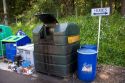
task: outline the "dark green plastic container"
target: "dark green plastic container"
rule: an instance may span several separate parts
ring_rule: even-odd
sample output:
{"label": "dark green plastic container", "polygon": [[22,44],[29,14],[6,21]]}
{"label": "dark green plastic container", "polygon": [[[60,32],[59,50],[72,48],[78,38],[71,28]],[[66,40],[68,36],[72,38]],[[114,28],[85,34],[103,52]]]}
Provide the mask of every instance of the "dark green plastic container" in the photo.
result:
{"label": "dark green plastic container", "polygon": [[[73,74],[73,72],[75,72],[77,65],[76,66],[77,58],[77,49],[81,48],[80,47],[80,41],[79,37],[80,31],[79,26],[78,28],[77,24],[71,23],[66,23],[58,24],[57,20],[56,20],[48,14],[46,14],[44,15],[46,16],[42,15],[40,17],[43,22],[45,24],[36,27],[33,31],[34,50],[34,59],[35,67],[36,71],[44,73],[50,74],[61,77],[66,77]],[[41,17],[42,16],[44,16],[44,19],[42,18]],[[49,18],[50,22],[48,20]],[[51,17],[51,21],[50,19]]]}
{"label": "dark green plastic container", "polygon": [[63,65],[51,64],[39,62],[36,62],[35,65],[36,70],[39,72],[45,73],[57,76],[61,77],[65,77],[70,76],[74,71],[75,73],[76,67],[77,69],[76,62],[70,63],[72,64]]}
{"label": "dark green plastic container", "polygon": [[49,63],[54,64],[64,65],[69,64],[72,62],[76,61],[77,56],[75,52],[74,54],[68,55],[55,55],[41,54],[35,54],[35,59],[39,62]]}

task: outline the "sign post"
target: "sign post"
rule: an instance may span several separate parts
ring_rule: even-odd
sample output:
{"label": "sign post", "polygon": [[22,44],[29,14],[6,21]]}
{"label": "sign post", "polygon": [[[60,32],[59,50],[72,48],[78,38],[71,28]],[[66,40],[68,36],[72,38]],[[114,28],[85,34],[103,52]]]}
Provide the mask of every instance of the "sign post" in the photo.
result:
{"label": "sign post", "polygon": [[99,52],[99,44],[100,36],[101,24],[102,16],[106,16],[110,15],[110,7],[105,7],[107,8],[95,8],[91,9],[91,16],[99,16],[99,22],[98,31],[98,35],[97,48],[97,52]]}

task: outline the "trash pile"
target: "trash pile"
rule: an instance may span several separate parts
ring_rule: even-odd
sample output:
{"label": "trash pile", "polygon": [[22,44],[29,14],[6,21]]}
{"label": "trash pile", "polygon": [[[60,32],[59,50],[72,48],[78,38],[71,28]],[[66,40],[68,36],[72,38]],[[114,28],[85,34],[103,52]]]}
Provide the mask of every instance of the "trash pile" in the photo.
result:
{"label": "trash pile", "polygon": [[14,61],[11,63],[9,63],[8,68],[8,69],[12,69],[11,70],[20,74],[28,75],[32,75],[35,70],[34,65],[33,52],[34,48],[34,44],[29,44],[22,46],[18,46],[17,49],[16,56],[14,57]]}
{"label": "trash pile", "polygon": [[[22,67],[24,66],[19,66],[19,67],[13,63],[12,65],[11,63],[8,67],[8,69],[11,69],[13,71],[18,73],[18,74],[31,75],[34,73],[34,67],[32,66],[28,66]],[[27,64],[26,63],[26,65],[27,65]]]}
{"label": "trash pile", "polygon": [[[21,29],[19,30],[18,31],[15,36],[14,34],[13,36],[11,28],[7,26],[3,25],[0,25],[0,51],[1,64],[5,64],[2,66],[4,67],[0,66],[0,69],[7,70],[9,69],[11,71],[18,72],[16,73],[27,75],[32,75],[35,70],[34,65],[33,50],[34,52],[34,44],[31,44],[31,40]],[[2,37],[4,36],[6,35],[6,37]],[[5,30],[6,28],[6,32]]]}
{"label": "trash pile", "polygon": [[34,44],[29,44],[22,46],[18,46],[17,49],[16,56],[14,57],[14,61],[10,61],[12,62],[7,64],[10,64],[8,65],[8,69],[9,69],[20,74],[28,75],[32,75],[35,70],[34,65],[33,52],[34,48]]}
{"label": "trash pile", "polygon": [[35,69],[34,66],[33,52],[34,48],[34,44],[29,44],[22,46],[18,46],[17,49],[17,53],[16,54],[18,55],[15,56],[15,60],[13,64],[9,65],[9,67],[8,68],[20,74],[28,75],[32,75]]}

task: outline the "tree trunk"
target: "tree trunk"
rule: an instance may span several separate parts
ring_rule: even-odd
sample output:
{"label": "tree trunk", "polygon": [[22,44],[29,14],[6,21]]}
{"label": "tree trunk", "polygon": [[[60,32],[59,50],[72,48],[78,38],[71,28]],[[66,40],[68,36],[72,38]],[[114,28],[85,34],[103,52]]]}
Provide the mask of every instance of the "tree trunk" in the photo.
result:
{"label": "tree trunk", "polygon": [[74,4],[74,0],[69,0],[68,4],[69,3],[67,6],[69,6],[68,9],[68,15],[73,15],[74,13],[74,8],[75,10],[74,6],[75,8]]}
{"label": "tree trunk", "polygon": [[110,12],[111,14],[112,12],[112,8],[113,0],[109,0]]}
{"label": "tree trunk", "polygon": [[125,0],[121,0],[121,15],[124,16],[125,16]]}
{"label": "tree trunk", "polygon": [[64,9],[63,10],[65,15],[72,15],[74,12],[74,0],[62,0],[61,3],[62,4],[64,5]]}

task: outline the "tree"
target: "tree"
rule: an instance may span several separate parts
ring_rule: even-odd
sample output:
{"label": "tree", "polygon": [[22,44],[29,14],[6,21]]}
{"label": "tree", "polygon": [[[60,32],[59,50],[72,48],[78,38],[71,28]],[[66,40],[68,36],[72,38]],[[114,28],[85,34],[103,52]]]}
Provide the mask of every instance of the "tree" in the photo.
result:
{"label": "tree", "polygon": [[113,0],[109,0],[110,12],[111,14],[112,12],[112,10],[113,6],[112,8],[113,2]]}
{"label": "tree", "polygon": [[121,12],[122,16],[125,16],[125,0],[121,0]]}

